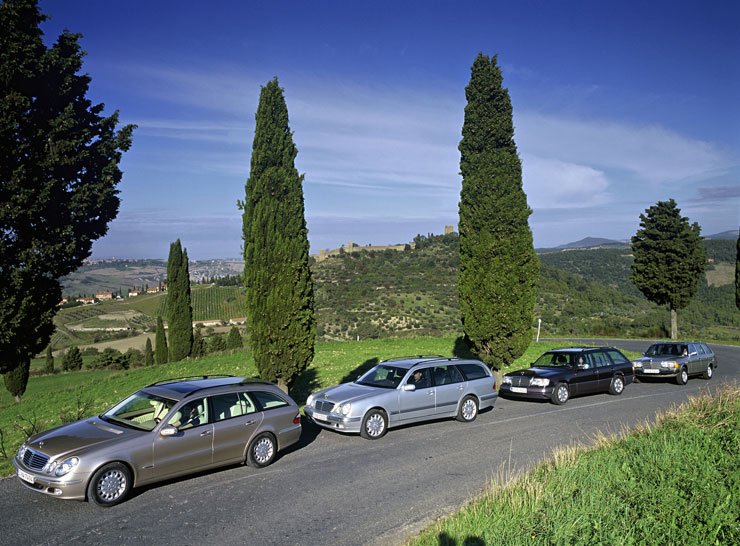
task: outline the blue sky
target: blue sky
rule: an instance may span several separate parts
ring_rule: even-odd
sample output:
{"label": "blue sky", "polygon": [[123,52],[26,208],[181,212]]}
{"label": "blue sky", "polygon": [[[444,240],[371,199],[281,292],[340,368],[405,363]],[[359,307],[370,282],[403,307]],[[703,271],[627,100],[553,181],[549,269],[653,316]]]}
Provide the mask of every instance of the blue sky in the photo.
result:
{"label": "blue sky", "polygon": [[418,233],[441,233],[446,224],[456,225],[460,185],[458,149],[471,64],[478,52],[497,56],[514,106],[515,136],[523,163],[524,187],[534,214],[529,218],[537,247],[553,246],[589,236],[628,239],[639,226],[639,214],[659,200],[674,198],[685,216],[700,223],[704,235],[739,228],[740,208],[740,3],[733,1],[573,2],[417,1],[150,1],[42,0],[42,11],[52,18],[42,27],[49,42],[64,28],[83,34],[82,44],[87,53],[84,70],[92,76],[91,99],[119,111],[123,122],[137,124],[133,147],[122,160],[121,210],[106,236],[94,244],[93,257],[165,258],[171,241],[179,237],[193,259],[241,257],[241,215],[235,204],[244,195],[260,87],[276,75],[284,89],[298,153],[296,166],[305,176],[306,215],[312,252],[353,241],[362,245],[408,242]]}

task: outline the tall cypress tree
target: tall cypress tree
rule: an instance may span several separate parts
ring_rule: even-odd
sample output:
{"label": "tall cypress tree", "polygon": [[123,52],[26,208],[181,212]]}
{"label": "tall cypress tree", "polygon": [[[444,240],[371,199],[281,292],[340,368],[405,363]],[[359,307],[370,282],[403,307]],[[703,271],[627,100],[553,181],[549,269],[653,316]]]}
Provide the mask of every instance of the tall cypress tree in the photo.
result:
{"label": "tall cypress tree", "polygon": [[49,374],[54,373],[54,359],[51,347],[51,344],[48,344],[46,351],[46,357],[45,372]]}
{"label": "tall cypress tree", "polygon": [[297,150],[293,142],[285,98],[276,78],[261,89],[251,158],[250,175],[246,183],[246,195],[243,207],[244,268],[249,339],[259,373],[263,378],[274,381],[287,390],[297,375],[309,365],[314,356],[315,326],[313,285],[309,265],[309,247],[304,212],[303,179],[294,166]]}
{"label": "tall cypress tree", "polygon": [[671,316],[671,339],[678,339],[677,311],[686,307],[696,294],[701,279],[705,272],[706,257],[698,223],[689,224],[688,218],[682,217],[676,203],[672,198],[667,201],[661,201],[647,209],[640,217],[640,227],[631,240],[634,259],[631,269],[631,280],[647,299],[659,305],[668,305]]}
{"label": "tall cypress tree", "polygon": [[513,112],[508,90],[503,87],[503,77],[495,56],[491,59],[479,53],[472,67],[470,82],[466,88],[467,102],[459,150],[461,154],[460,167],[463,179],[459,208],[460,267],[458,285],[461,317],[465,333],[480,357],[493,368],[509,365],[524,352],[530,343],[539,268],[528,220],[531,213],[523,190],[521,164],[514,139]]}
{"label": "tall cypress tree", "polygon": [[108,224],[118,213],[119,202],[117,186],[123,175],[118,167],[123,152],[130,147],[133,125],[116,130],[118,115],[103,116],[104,104],[93,104],[87,96],[91,79],[83,70],[83,52],[79,43],[80,35],[65,31],[47,48],[40,25],[47,17],[40,12],[37,0],[4,0],[0,5],[0,323],[0,374],[23,367],[7,381],[18,401],[25,389],[31,358],[47,345],[54,330],[53,318],[62,295],[59,279],[77,269],[90,254],[93,242],[106,233]]}
{"label": "tall cypress tree", "polygon": [[144,366],[148,367],[154,365],[154,356],[152,344],[150,338],[147,338],[144,351]]}
{"label": "tall cypress tree", "polygon": [[166,364],[168,361],[168,349],[166,336],[164,327],[162,317],[158,315],[157,320],[155,338],[154,361],[156,365]]}
{"label": "tall cypress tree", "polygon": [[187,251],[182,249],[180,239],[171,244],[168,260],[167,285],[167,317],[169,336],[169,362],[176,362],[190,355],[193,337],[192,330],[192,310],[191,306],[189,272]]}

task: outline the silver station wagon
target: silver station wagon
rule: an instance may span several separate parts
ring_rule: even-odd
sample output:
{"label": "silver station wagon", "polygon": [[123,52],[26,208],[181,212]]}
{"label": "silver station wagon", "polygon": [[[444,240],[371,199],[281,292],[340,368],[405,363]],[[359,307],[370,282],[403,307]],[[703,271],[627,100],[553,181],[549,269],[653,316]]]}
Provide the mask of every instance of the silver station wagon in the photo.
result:
{"label": "silver station wagon", "polygon": [[478,360],[435,357],[407,357],[381,362],[355,381],[324,389],[310,395],[304,408],[304,414],[321,427],[348,433],[359,433],[365,439],[380,439],[391,427],[432,419],[454,417],[463,422],[474,421],[479,411],[493,406],[497,397],[495,380],[487,366]]}
{"label": "silver station wagon", "polygon": [[112,506],[124,500],[134,487],[215,467],[245,462],[260,468],[271,463],[279,451],[297,442],[301,433],[301,417],[296,403],[272,383],[227,376],[202,376],[155,383],[131,395],[98,416],[67,424],[32,436],[21,446],[13,461],[21,483],[32,490],[65,499],[86,499],[100,506]]}

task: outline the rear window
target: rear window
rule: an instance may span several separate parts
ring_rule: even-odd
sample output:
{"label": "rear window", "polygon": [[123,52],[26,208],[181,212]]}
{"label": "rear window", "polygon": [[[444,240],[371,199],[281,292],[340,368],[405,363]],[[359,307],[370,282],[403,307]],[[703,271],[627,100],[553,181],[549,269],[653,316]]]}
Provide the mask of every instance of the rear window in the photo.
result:
{"label": "rear window", "polygon": [[264,410],[272,409],[289,405],[286,401],[277,395],[273,393],[264,391],[256,391],[252,393],[254,397],[258,402]]}
{"label": "rear window", "polygon": [[472,363],[467,363],[465,364],[457,364],[457,366],[462,372],[467,381],[484,378],[489,377],[489,373],[485,367],[481,365]]}

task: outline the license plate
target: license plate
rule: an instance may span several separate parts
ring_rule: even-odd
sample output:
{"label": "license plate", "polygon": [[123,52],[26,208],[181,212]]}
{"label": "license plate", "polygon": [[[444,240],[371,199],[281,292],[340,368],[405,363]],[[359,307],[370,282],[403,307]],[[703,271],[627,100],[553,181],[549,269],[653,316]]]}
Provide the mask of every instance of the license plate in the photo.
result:
{"label": "license plate", "polygon": [[312,416],[314,419],[319,420],[326,421],[328,420],[328,416],[325,414],[314,412]]}
{"label": "license plate", "polygon": [[511,387],[511,391],[517,393],[527,393],[527,388],[521,387]]}
{"label": "license plate", "polygon": [[28,473],[23,471],[24,470],[17,469],[17,474],[19,478],[31,484],[35,484],[35,480],[34,476]]}
{"label": "license plate", "polygon": [[643,373],[648,374],[658,374],[660,371],[656,369],[645,369],[644,368]]}

